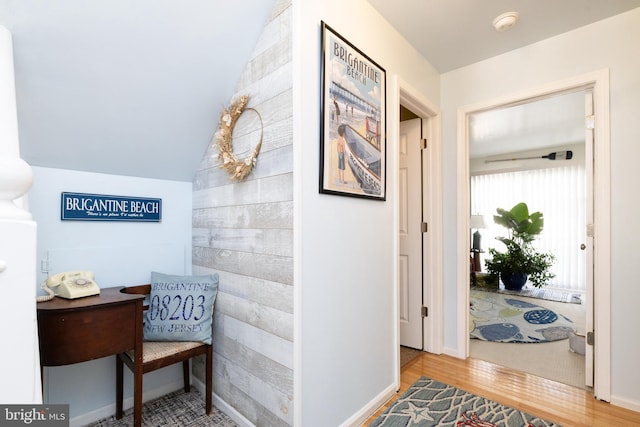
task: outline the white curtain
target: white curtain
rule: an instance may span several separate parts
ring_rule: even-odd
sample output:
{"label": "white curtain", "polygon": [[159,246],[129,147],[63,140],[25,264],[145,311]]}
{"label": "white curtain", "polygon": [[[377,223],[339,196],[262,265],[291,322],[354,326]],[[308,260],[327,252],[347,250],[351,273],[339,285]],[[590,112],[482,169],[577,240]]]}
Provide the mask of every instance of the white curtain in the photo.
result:
{"label": "white curtain", "polygon": [[552,271],[556,276],[549,282],[549,287],[583,292],[586,288],[585,275],[586,262],[584,251],[580,250],[580,245],[586,242],[586,200],[585,171],[583,166],[569,166],[535,170],[471,176],[471,213],[484,215],[488,228],[480,231],[482,235],[482,249],[486,252],[491,246],[502,252],[506,247],[499,241],[495,240],[495,236],[506,236],[507,230],[492,221],[498,207],[508,210],[519,202],[527,203],[530,213],[540,211],[544,216],[544,229],[534,243],[539,250],[552,252],[556,258]]}

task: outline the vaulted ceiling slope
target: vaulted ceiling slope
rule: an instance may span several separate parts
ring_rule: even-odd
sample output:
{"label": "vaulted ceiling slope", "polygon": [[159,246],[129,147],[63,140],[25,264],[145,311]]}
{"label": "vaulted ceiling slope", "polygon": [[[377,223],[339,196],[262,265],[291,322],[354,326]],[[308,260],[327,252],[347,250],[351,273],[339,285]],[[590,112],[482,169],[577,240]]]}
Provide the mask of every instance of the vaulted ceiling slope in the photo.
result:
{"label": "vaulted ceiling slope", "polygon": [[190,181],[217,126],[220,110],[227,104],[273,7],[274,0],[239,0],[229,1],[193,0],[186,2],[163,0],[63,0],[0,0],[0,23],[12,32],[21,157],[33,166],[37,166],[183,181]]}

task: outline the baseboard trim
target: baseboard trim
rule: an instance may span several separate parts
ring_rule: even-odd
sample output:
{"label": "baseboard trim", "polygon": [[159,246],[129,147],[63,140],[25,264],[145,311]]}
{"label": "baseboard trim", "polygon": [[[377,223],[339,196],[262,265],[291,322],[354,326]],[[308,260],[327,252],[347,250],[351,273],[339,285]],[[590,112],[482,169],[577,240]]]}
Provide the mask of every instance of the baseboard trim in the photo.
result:
{"label": "baseboard trim", "polygon": [[465,359],[465,355],[461,355],[457,349],[449,347],[444,347],[443,350],[443,354],[454,357],[460,359]]}
{"label": "baseboard trim", "polygon": [[[115,415],[116,406],[114,401],[114,403],[80,415],[69,420],[69,427],[80,427]],[[181,389],[184,387],[183,382],[180,380],[146,392],[142,397],[143,403],[163,396]],[[123,411],[133,407],[133,396],[128,398],[123,399]]]}
{"label": "baseboard trim", "polygon": [[360,410],[340,425],[340,427],[352,427],[361,426],[367,419],[392,398],[396,395],[396,388],[395,384],[391,384],[386,388],[377,396]]}
{"label": "baseboard trim", "polygon": [[632,401],[624,398],[617,397],[612,395],[610,404],[620,407],[631,410],[636,412],[640,412],[640,402],[636,401]]}
{"label": "baseboard trim", "polygon": [[[224,400],[217,395],[218,394],[213,393],[213,404],[216,408],[220,410],[230,417],[233,421],[241,427],[254,427],[256,426],[240,413],[232,406]],[[196,377],[192,375],[192,386],[195,387],[202,396],[206,396],[206,388],[203,382]]]}

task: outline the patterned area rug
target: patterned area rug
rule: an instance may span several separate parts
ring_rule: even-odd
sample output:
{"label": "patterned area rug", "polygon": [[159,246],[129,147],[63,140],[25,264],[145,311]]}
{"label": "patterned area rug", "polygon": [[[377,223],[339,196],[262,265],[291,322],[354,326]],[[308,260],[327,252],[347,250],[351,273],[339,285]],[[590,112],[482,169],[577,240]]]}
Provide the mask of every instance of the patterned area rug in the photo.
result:
{"label": "patterned area rug", "polygon": [[556,290],[540,289],[526,285],[522,290],[518,291],[510,290],[503,288],[471,287],[472,290],[477,290],[512,295],[555,301],[566,303],[582,304],[582,295],[578,293]]}
{"label": "patterned area rug", "polygon": [[370,424],[370,427],[427,427],[431,426],[446,427],[543,427],[558,426],[558,425],[459,389],[430,379],[422,376],[390,407],[386,411]]}
{"label": "patterned area rug", "polygon": [[478,339],[495,342],[534,343],[539,343],[560,340],[569,338],[576,329],[572,321],[563,315],[559,315],[547,308],[530,303],[526,301],[499,294],[479,291],[471,291],[470,300],[470,337]]}
{"label": "patterned area rug", "polygon": [[[207,426],[238,427],[236,423],[224,413],[214,406],[211,415],[205,415],[205,403],[203,398],[192,386],[190,394],[181,390],[166,395],[154,400],[144,403],[142,412],[143,418],[143,426],[187,426],[202,427]],[[125,412],[120,421],[112,417],[87,425],[91,427],[128,427],[133,425],[133,407]]]}

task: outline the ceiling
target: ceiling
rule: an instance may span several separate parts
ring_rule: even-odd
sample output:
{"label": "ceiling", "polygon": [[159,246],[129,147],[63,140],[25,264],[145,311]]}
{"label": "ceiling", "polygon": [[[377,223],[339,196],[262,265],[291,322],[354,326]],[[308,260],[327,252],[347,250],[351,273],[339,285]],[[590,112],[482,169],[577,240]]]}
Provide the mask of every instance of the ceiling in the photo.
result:
{"label": "ceiling", "polygon": [[[533,43],[630,10],[640,6],[640,0],[401,0],[368,0],[370,4],[380,12],[441,74]],[[503,32],[497,32],[492,25],[494,18],[503,13],[514,11],[519,13],[518,23],[512,28]]]}
{"label": "ceiling", "polygon": [[[368,0],[439,72],[444,73],[536,42],[624,12],[640,6],[640,0],[481,0]],[[469,152],[471,158],[475,158],[584,142],[584,92],[578,92],[503,109],[499,109],[473,115],[470,119],[469,138]],[[502,13],[516,11],[520,16],[515,26],[499,33],[493,26],[493,20]]]}
{"label": "ceiling", "polygon": [[469,158],[483,158],[508,153],[514,153],[583,143],[585,136],[585,91],[577,91],[504,108],[491,110],[471,115],[469,119]]}
{"label": "ceiling", "polygon": [[[63,0],[0,0],[0,23],[12,32],[21,154],[30,165],[121,175],[184,181],[191,181],[217,126],[220,110],[228,103],[276,0],[237,0],[224,2],[207,0],[180,2],[173,0]],[[639,0],[367,0],[376,8],[442,73],[534,42],[639,6]],[[490,24],[496,15],[513,9],[520,13],[520,23],[508,31],[498,34]]]}

